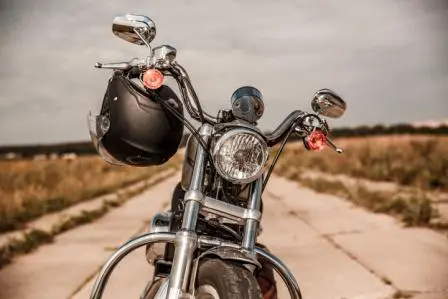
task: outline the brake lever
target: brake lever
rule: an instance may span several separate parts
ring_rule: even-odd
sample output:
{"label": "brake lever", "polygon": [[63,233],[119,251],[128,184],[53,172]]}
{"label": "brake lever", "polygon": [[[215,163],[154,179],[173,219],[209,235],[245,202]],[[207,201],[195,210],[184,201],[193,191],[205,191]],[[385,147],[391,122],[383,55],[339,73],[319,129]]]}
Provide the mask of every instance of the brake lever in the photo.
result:
{"label": "brake lever", "polygon": [[144,67],[148,65],[148,59],[146,58],[133,58],[128,62],[108,63],[101,63],[99,62],[95,63],[94,67],[97,68],[107,69],[124,70],[128,70],[132,68],[133,67]]}
{"label": "brake lever", "polygon": [[337,152],[338,154],[342,154],[344,152],[342,148],[340,148],[335,144],[333,142],[330,138],[327,137],[326,140],[327,143],[330,147],[331,148]]}
{"label": "brake lever", "polygon": [[101,63],[97,62],[95,65],[95,68],[110,69],[123,70],[127,70],[131,68],[130,64],[126,62],[116,63]]}

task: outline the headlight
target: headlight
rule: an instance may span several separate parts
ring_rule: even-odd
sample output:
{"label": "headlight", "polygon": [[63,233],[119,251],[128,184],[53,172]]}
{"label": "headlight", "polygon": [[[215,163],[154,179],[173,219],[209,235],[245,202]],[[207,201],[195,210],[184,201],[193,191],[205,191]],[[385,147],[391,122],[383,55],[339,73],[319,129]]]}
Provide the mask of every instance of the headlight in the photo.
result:
{"label": "headlight", "polygon": [[252,182],[261,176],[268,157],[268,154],[266,142],[257,134],[248,130],[242,129],[234,129],[224,134],[217,142],[214,148],[213,153],[214,163],[218,173],[225,179],[234,183],[244,184]]}

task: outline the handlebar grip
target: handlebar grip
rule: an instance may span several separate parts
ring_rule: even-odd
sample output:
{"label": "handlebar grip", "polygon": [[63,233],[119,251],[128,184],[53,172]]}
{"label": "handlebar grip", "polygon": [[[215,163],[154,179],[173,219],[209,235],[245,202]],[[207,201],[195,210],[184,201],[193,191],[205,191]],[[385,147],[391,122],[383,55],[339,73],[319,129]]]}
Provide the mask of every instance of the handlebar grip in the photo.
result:
{"label": "handlebar grip", "polygon": [[328,145],[335,151],[339,154],[342,154],[344,152],[342,148],[340,148],[334,143],[333,142],[328,136],[326,140]]}

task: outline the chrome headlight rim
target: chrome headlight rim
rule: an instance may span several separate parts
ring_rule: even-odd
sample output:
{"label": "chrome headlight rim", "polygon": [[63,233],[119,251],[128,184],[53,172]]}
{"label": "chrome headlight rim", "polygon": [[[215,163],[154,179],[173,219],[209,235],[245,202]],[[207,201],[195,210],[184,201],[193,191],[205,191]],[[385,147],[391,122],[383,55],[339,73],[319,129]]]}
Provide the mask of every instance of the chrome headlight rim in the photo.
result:
{"label": "chrome headlight rim", "polygon": [[[219,175],[227,181],[237,184],[241,184],[241,185],[250,183],[256,180],[261,177],[264,172],[266,163],[268,159],[269,153],[269,149],[266,141],[264,137],[258,132],[249,128],[240,127],[236,128],[233,128],[223,134],[216,142],[213,148],[212,155],[214,165]],[[260,166],[259,170],[255,174],[248,178],[244,179],[240,179],[229,176],[221,167],[220,163],[217,161],[219,152],[224,142],[233,137],[240,134],[245,134],[250,135],[256,139],[262,146],[263,162]]]}

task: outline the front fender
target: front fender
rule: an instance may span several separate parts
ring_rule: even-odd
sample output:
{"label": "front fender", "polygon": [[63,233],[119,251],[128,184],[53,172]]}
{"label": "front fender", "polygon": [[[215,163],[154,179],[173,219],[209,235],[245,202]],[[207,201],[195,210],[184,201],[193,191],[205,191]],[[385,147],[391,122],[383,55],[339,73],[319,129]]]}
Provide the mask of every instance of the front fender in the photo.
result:
{"label": "front fender", "polygon": [[223,260],[228,260],[237,262],[256,266],[258,268],[262,267],[260,263],[255,256],[252,256],[248,253],[241,249],[234,248],[226,246],[218,246],[210,249],[204,252],[199,256],[199,260],[200,260],[207,256],[215,256]]}
{"label": "front fender", "polygon": [[194,262],[190,278],[190,288],[189,290],[192,295],[195,291],[194,287],[196,283],[196,277],[199,265],[201,260],[207,257],[213,257],[228,261],[236,262],[241,264],[247,268],[252,271],[256,268],[260,269],[262,266],[256,258],[240,248],[236,248],[228,246],[216,246],[204,252],[195,259]]}

